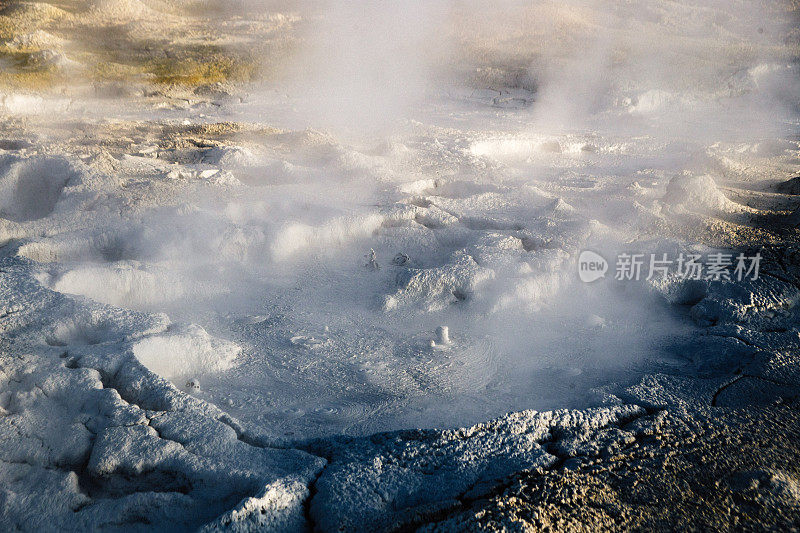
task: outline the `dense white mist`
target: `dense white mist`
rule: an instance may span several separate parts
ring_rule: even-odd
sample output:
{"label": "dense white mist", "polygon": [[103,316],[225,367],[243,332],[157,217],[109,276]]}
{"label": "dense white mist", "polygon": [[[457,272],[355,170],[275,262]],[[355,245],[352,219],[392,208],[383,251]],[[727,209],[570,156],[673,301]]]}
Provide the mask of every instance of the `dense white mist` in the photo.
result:
{"label": "dense white mist", "polygon": [[288,69],[288,79],[283,80],[302,100],[301,108],[310,115],[318,126],[344,131],[374,133],[378,131],[384,134],[400,119],[407,118],[409,108],[422,102],[435,74],[435,62],[441,59],[445,45],[441,31],[447,23],[447,0],[393,2],[389,0],[377,0],[368,2],[309,2],[305,4],[307,16],[301,30],[301,46]]}
{"label": "dense white mist", "polygon": [[760,2],[735,1],[667,3],[651,0],[621,3],[605,0],[581,0],[520,2],[512,0],[488,3],[465,0],[411,1],[374,1],[357,3],[329,2],[291,3],[304,18],[299,30],[300,46],[276,86],[297,96],[296,109],[317,126],[386,136],[400,119],[412,118],[412,110],[461,85],[504,91],[518,84],[521,70],[537,89],[530,117],[531,129],[580,129],[598,121],[610,128],[655,126],[677,135],[699,135],[740,130],[743,123],[754,136],[775,131],[775,125],[798,105],[798,76],[790,45],[792,20],[785,3],[779,0]]}

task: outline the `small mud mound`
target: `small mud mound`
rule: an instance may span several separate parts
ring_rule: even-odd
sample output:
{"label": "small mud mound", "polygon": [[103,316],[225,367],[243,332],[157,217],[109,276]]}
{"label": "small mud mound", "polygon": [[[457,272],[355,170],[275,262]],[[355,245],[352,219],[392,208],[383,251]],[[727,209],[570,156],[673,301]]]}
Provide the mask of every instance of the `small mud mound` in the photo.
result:
{"label": "small mud mound", "polygon": [[18,255],[40,263],[59,262],[73,262],[106,263],[141,260],[149,258],[145,248],[143,231],[134,226],[130,227],[105,228],[88,235],[80,232],[43,238],[21,245],[18,250]]}
{"label": "small mud mound", "polygon": [[741,207],[730,200],[719,190],[713,178],[707,175],[698,176],[687,174],[673,177],[669,182],[663,202],[676,208],[693,212],[732,212],[741,211]]}
{"label": "small mud mound", "polygon": [[140,268],[136,262],[119,261],[108,265],[89,265],[69,270],[53,283],[51,288],[60,293],[82,295],[99,302],[126,308],[144,308],[177,299],[185,293],[185,289],[179,279],[156,269],[151,270]]}
{"label": "small mud mound", "polygon": [[44,2],[27,2],[7,3],[0,4],[0,13],[4,16],[11,18],[17,24],[21,26],[35,22],[41,23],[67,16],[67,12],[57,7]]}
{"label": "small mud mound", "polygon": [[140,362],[152,371],[168,379],[180,382],[180,378],[225,370],[231,367],[234,361],[241,351],[239,346],[231,342],[211,336],[201,326],[189,325],[164,334],[145,338],[133,345],[133,353]]}
{"label": "small mud mound", "polygon": [[800,176],[796,176],[784,182],[778,183],[775,187],[776,192],[783,194],[792,195],[800,195]]}
{"label": "small mud mound", "polygon": [[415,306],[426,312],[440,311],[451,304],[460,302],[471,298],[481,284],[494,278],[495,271],[480,267],[472,257],[463,252],[456,252],[448,263],[442,267],[425,269],[409,268],[397,275],[396,283],[398,287],[396,293],[384,297],[383,308],[387,312],[399,308]]}
{"label": "small mud mound", "polygon": [[41,157],[25,159],[13,156],[0,159],[0,217],[19,222],[35,220],[46,217],[53,212],[63,189],[70,181],[78,178],[78,172],[66,159],[54,157]]}
{"label": "small mud mound", "polygon": [[44,333],[44,339],[49,346],[88,346],[134,339],[142,335],[149,335],[163,333],[169,325],[169,318],[163,314],[147,314],[111,309],[99,306],[76,309],[67,307],[63,317],[56,320]]}
{"label": "small mud mound", "polygon": [[41,30],[37,30],[30,33],[16,35],[8,44],[9,48],[20,50],[35,49],[48,49],[61,48],[66,44],[66,40]]}

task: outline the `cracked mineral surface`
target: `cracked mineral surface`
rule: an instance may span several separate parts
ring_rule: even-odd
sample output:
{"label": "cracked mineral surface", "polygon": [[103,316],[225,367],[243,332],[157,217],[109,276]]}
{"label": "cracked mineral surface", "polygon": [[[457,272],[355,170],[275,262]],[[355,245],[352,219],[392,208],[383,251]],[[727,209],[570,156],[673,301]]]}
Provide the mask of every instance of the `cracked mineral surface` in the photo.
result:
{"label": "cracked mineral surface", "polygon": [[[0,1],[0,529],[11,531],[286,531],[792,530],[800,527],[800,306],[800,4],[789,1],[585,1],[380,3],[117,0]],[[708,270],[713,260],[729,262],[723,275],[686,275],[690,256]],[[593,280],[578,276],[585,251],[592,252]],[[623,269],[622,257],[641,259],[640,272]]]}

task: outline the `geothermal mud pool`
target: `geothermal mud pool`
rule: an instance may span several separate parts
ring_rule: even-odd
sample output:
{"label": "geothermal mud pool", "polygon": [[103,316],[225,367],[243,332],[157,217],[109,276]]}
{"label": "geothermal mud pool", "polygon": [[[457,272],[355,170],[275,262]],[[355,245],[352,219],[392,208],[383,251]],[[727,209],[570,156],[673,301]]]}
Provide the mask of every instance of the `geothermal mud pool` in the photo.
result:
{"label": "geothermal mud pool", "polygon": [[[640,462],[639,450],[683,446],[681,427],[708,446],[744,409],[747,431],[766,431],[759,409],[789,404],[778,419],[792,429],[798,374],[797,179],[800,157],[796,8],[772,1],[760,6],[715,4],[639,2],[629,14],[605,3],[503,5],[494,9],[445,2],[359,10],[331,5],[241,6],[223,12],[196,5],[104,1],[58,7],[44,3],[0,3],[5,66],[0,129],[0,463],[0,525],[24,529],[348,529],[441,528],[586,525],[589,515],[562,506],[544,516],[535,505],[552,476],[592,475],[618,454]],[[679,273],[615,280],[620,254],[762,256],[760,277],[688,280]],[[770,490],[776,524],[790,523],[800,484],[780,449],[747,479],[733,476],[730,490]],[[578,277],[578,257],[588,249],[609,261],[604,277],[588,284]],[[267,76],[238,79],[253,66],[241,57],[249,42]],[[623,511],[626,527],[658,525],[646,512]],[[607,516],[590,515],[595,528],[624,525]]]}

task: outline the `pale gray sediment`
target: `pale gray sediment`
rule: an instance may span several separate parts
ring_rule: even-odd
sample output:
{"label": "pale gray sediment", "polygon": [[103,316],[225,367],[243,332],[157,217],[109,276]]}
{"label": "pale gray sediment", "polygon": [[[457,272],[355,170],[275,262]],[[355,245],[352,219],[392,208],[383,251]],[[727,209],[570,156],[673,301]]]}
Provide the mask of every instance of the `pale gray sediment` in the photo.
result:
{"label": "pale gray sediment", "polygon": [[[464,75],[463,86],[446,87],[394,136],[360,144],[308,127],[273,126],[303,122],[290,114],[309,97],[246,85],[293,53],[306,20],[290,10],[248,17],[246,1],[222,10],[208,2],[93,1],[0,3],[0,530],[287,531],[790,530],[800,528],[800,204],[796,123],[724,140],[738,122],[689,138],[667,118],[722,101],[733,117],[759,100],[759,87],[785,84],[797,71],[797,28],[749,28],[749,21],[688,2],[649,3],[634,14],[539,6],[510,22],[504,12],[488,27],[480,12],[458,12],[457,35],[465,53],[446,75]],[[539,96],[532,51],[546,51],[558,66],[581,41],[554,40],[546,26],[500,39],[485,29],[550,19],[581,34],[600,23],[632,44],[643,34],[665,35],[664,56],[715,76],[665,90],[619,84],[602,104],[637,136],[613,123],[607,130],[528,131]],[[603,244],[648,252],[724,251],[762,256],[759,278],[734,281],[685,280],[675,275],[645,283],[578,285],[573,266],[578,251]],[[572,356],[615,325],[631,328],[582,358]],[[795,20],[800,4],[767,1],[773,18]],[[526,410],[528,401],[581,403],[581,409]],[[580,59],[568,84],[589,82]],[[727,62],[719,66],[707,54],[718,49]],[[613,63],[625,66],[627,49]]]}

